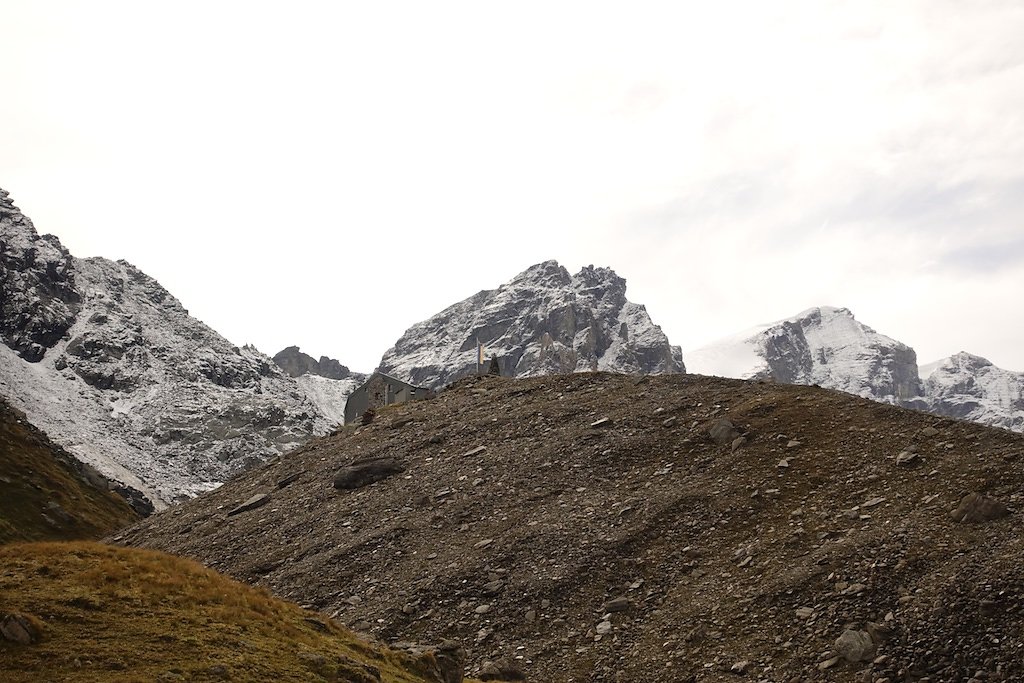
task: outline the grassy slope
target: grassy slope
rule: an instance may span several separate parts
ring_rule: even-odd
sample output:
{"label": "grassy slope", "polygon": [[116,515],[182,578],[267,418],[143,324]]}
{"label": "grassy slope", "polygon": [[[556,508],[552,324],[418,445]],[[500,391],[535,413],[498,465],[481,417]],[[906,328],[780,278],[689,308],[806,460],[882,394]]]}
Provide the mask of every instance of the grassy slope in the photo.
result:
{"label": "grassy slope", "polygon": [[4,611],[30,615],[43,622],[44,640],[28,647],[0,641],[0,669],[4,681],[109,681],[160,680],[305,681],[326,680],[359,683],[375,681],[364,665],[378,668],[383,682],[418,683],[429,680],[415,670],[427,661],[369,646],[335,623],[270,596],[265,590],[253,588],[226,578],[194,562],[155,551],[118,548],[90,542],[10,544],[0,547],[0,603]]}
{"label": "grassy slope", "polygon": [[21,540],[63,540],[101,537],[139,518],[116,494],[90,486],[74,468],[72,457],[62,451],[0,399],[0,543]]}

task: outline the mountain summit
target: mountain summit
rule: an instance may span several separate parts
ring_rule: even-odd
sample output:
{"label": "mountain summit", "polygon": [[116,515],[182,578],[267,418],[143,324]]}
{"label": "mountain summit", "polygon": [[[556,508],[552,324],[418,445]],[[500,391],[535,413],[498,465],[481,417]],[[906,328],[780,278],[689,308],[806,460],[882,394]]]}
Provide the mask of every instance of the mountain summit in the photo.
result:
{"label": "mountain summit", "polygon": [[822,306],[806,310],[790,318],[759,326],[687,353],[691,372],[748,379],[768,378],[787,383],[814,384],[889,403],[896,403],[919,395],[920,387],[915,350],[905,344],[879,333],[855,319],[848,308]]}
{"label": "mountain summit", "polygon": [[987,359],[965,352],[960,352],[948,358],[922,367],[923,385],[923,397],[907,404],[912,407],[947,416],[969,420],[1016,431],[1024,431],[1024,373],[1011,371],[1000,368]]}
{"label": "mountain summit", "polygon": [[382,359],[379,370],[421,386],[439,387],[476,371],[478,343],[483,345],[486,358],[497,358],[502,375],[518,377],[597,370],[624,373],[681,373],[685,371],[680,348],[671,345],[661,328],[653,323],[644,306],[626,300],[626,281],[609,268],[587,266],[574,276],[552,259],[529,268],[498,288],[482,291],[409,328]]}
{"label": "mountain summit", "polygon": [[0,190],[0,340],[0,393],[57,443],[111,479],[142,492],[158,506],[213,487],[234,472],[288,450],[329,429],[334,424],[303,393],[298,383],[254,347],[237,347],[195,318],[159,283],[126,261],[75,257],[52,235],[39,236],[30,220]]}

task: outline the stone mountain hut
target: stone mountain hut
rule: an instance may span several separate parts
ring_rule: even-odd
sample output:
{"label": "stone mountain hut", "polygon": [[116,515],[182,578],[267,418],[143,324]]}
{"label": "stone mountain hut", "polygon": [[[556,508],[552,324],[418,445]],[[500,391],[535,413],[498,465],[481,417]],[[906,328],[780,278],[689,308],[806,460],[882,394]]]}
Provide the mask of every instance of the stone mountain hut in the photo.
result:
{"label": "stone mountain hut", "polygon": [[375,372],[365,383],[354,391],[348,398],[345,406],[344,419],[346,424],[352,424],[365,412],[371,408],[375,410],[388,405],[402,403],[412,400],[419,400],[433,396],[433,392],[429,389],[415,386],[386,374]]}

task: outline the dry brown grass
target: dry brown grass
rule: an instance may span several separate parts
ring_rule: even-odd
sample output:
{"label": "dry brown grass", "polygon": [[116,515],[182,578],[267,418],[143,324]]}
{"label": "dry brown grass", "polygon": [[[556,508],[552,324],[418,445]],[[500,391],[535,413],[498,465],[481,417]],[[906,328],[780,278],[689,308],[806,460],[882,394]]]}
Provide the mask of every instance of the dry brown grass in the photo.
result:
{"label": "dry brown grass", "polygon": [[72,456],[62,451],[6,404],[0,400],[0,543],[30,540],[67,540],[89,538],[100,538],[116,529],[136,521],[138,517],[124,501],[113,493],[90,486],[74,468]]}
{"label": "dry brown grass", "polygon": [[165,680],[212,681],[340,681],[366,683],[373,681],[365,666],[378,668],[382,680],[395,683],[424,683],[413,658],[361,642],[350,631],[323,617],[272,597],[267,591],[240,584],[194,562],[155,551],[119,548],[91,542],[12,544],[0,547],[0,602],[3,612],[20,613],[40,620],[44,638],[29,647],[0,641],[0,670],[3,681],[142,681]]}

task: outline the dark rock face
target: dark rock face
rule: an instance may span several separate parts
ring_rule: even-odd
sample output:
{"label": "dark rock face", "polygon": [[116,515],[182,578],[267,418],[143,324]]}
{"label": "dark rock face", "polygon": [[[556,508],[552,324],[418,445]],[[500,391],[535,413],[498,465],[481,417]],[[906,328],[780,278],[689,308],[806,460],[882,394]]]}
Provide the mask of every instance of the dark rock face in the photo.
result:
{"label": "dark rock face", "polygon": [[626,300],[626,281],[607,268],[584,267],[575,277],[553,260],[529,268],[498,289],[481,292],[410,328],[382,358],[379,370],[419,386],[436,388],[477,371],[477,342],[483,343],[486,357],[497,357],[501,376],[518,377],[597,370],[652,374],[685,372],[680,348],[671,345],[659,326],[654,325],[644,307]]}
{"label": "dark rock face", "polygon": [[38,236],[31,222],[11,201],[7,192],[0,189],[0,291],[4,292],[0,306],[0,336],[5,344],[29,362],[38,362],[73,324],[79,307],[80,297],[76,290],[71,256],[55,236],[50,235]]}
{"label": "dark rock face", "polygon": [[358,373],[351,372],[349,368],[336,360],[322,355],[318,361],[301,351],[298,346],[290,346],[277,353],[273,358],[274,362],[291,377],[297,377],[307,374],[316,375],[335,380],[364,377]]}

